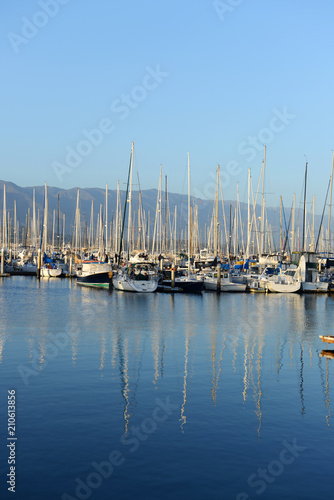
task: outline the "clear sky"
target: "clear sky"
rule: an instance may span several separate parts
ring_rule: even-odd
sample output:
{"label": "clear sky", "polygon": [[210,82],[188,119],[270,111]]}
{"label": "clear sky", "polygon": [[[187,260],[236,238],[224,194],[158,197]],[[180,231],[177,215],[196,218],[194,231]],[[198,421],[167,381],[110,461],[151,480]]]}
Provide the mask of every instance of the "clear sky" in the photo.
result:
{"label": "clear sky", "polygon": [[64,188],[78,187],[116,187],[118,178],[123,188],[126,179],[132,140],[135,144],[135,163],[142,189],[157,188],[161,163],[171,192],[186,193],[187,151],[190,155],[193,194],[205,198],[213,195],[217,163],[222,167],[225,199],[236,199],[237,181],[241,200],[247,201],[247,171],[251,166],[254,191],[257,186],[263,154],[263,145],[267,144],[266,181],[267,205],[278,205],[281,194],[286,206],[290,206],[293,193],[301,200],[306,156],[309,163],[308,198],[316,197],[317,213],[322,210],[332,163],[334,102],[333,93],[334,3],[330,0],[316,2],[308,0],[128,0],[123,2],[112,0],[11,0],[3,3],[0,22],[2,71],[1,84],[1,157],[0,178],[23,186],[47,184]]}

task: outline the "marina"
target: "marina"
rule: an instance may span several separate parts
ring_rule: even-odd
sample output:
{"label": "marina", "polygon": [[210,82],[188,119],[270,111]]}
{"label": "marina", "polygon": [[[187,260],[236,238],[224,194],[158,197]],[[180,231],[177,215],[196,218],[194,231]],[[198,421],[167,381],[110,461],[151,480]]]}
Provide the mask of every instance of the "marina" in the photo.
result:
{"label": "marina", "polygon": [[[254,200],[250,168],[248,172],[247,239],[241,230],[245,223],[241,216],[238,193],[234,219],[231,204],[228,230],[220,170],[218,164],[215,198],[212,202],[212,214],[210,226],[205,228],[204,234],[199,225],[198,207],[191,195],[190,154],[187,155],[187,210],[178,221],[176,204],[173,212],[168,199],[167,176],[165,185],[164,202],[162,206],[162,166],[160,172],[155,219],[150,222],[150,212],[146,213],[141,190],[137,192],[137,206],[133,201],[134,142],[132,143],[126,190],[122,206],[118,180],[116,203],[116,220],[109,223],[110,194],[106,184],[104,205],[100,204],[100,208],[95,221],[93,200],[91,204],[90,226],[83,222],[80,206],[80,189],[76,193],[76,204],[72,237],[66,234],[65,214],[60,214],[60,198],[58,192],[57,215],[53,209],[52,232],[48,229],[50,222],[48,188],[45,182],[43,220],[36,216],[35,187],[32,194],[32,215],[28,207],[25,230],[20,234],[16,211],[16,200],[14,200],[14,220],[7,211],[6,183],[3,183],[3,203],[1,233],[1,276],[14,275],[35,275],[39,278],[75,277],[80,285],[96,287],[113,287],[120,291],[150,293],[157,291],[199,293],[204,289],[219,292],[330,293],[334,288],[333,238],[331,228],[332,188],[330,194],[326,236],[324,229],[324,218],[329,188],[333,186],[334,152],[331,174],[317,238],[315,224],[314,197],[312,231],[306,209],[308,165],[306,161],[304,188],[304,208],[301,220],[296,221],[295,206],[295,195],[288,225],[283,226],[283,204],[280,196],[280,226],[274,230],[268,222],[264,189],[266,161],[266,145],[264,151],[257,192]],[[262,182],[262,201],[260,207],[256,202]],[[274,244],[273,235],[279,228],[279,244]],[[220,203],[222,207],[222,220],[219,214]],[[62,239],[60,228],[62,219]]]}

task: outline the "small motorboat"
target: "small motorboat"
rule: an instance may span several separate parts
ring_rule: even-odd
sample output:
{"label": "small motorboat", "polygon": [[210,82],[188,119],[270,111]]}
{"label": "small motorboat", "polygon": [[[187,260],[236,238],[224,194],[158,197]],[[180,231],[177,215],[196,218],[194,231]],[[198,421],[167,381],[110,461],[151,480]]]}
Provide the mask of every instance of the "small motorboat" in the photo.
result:
{"label": "small motorboat", "polygon": [[333,335],[329,335],[323,336],[324,335],[319,335],[319,337],[323,342],[330,343],[334,343],[334,337]]}
{"label": "small motorboat", "polygon": [[332,350],[322,350],[319,354],[320,357],[324,357],[330,359],[334,359],[334,351]]}

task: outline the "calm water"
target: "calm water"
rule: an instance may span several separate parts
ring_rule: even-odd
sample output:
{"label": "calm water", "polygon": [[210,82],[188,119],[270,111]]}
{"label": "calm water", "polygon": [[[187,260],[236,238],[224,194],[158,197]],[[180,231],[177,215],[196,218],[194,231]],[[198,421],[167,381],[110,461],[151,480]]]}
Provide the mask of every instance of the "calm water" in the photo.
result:
{"label": "calm water", "polygon": [[[0,280],[0,356],[1,474],[0,497],[22,500],[63,499],[201,499],[323,499],[333,497],[333,421],[334,360],[319,356],[322,349],[330,349],[330,345],[321,343],[318,335],[333,332],[334,300],[331,296],[224,294],[206,293],[202,295],[132,294],[80,288],[71,280],[38,281],[33,278],[14,277]],[[7,491],[7,392],[10,388],[16,390],[17,437],[16,452],[16,497]]]}

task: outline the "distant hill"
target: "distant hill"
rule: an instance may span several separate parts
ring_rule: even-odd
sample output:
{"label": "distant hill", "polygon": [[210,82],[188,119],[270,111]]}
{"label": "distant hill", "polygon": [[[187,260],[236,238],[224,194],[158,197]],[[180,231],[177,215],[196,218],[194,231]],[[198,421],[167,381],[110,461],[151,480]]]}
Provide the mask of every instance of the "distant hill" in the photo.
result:
{"label": "distant hill", "polygon": [[[21,230],[26,227],[26,218],[29,210],[32,218],[33,196],[33,187],[21,187],[11,182],[0,181],[0,201],[1,227],[3,219],[3,186],[6,185],[6,210],[12,220],[14,216],[14,200],[16,200],[16,207],[17,217]],[[47,186],[49,211],[49,230],[51,231],[54,209],[57,217],[58,209],[58,196],[59,194],[60,217],[60,231],[62,235],[62,218],[64,213],[66,222],[65,235],[72,236],[74,229],[76,204],[78,188],[65,189]],[[97,218],[101,203],[104,211],[105,201],[105,189],[97,188],[79,188],[79,202],[82,226],[86,223],[89,227],[92,201],[94,210],[94,228],[96,228]],[[212,218],[214,201],[192,197],[192,204],[198,206],[198,220],[201,238],[204,242],[205,229],[210,226]],[[172,218],[176,205],[177,209],[177,224],[178,230],[187,227],[187,195],[168,193],[169,210]],[[153,228],[155,217],[158,191],[154,189],[141,191],[142,202],[146,215],[150,212],[150,233],[153,234]],[[280,208],[266,207],[267,221],[272,225],[274,243],[278,245],[279,240]],[[116,190],[108,190],[108,222],[115,221],[117,194]],[[40,224],[42,223],[44,204],[44,186],[35,186],[36,210],[36,218],[39,209],[40,217]],[[224,202],[228,234],[233,223],[236,201],[227,200]],[[240,208],[244,237],[246,241],[247,221],[247,204],[240,202]],[[132,206],[134,210],[138,210],[139,202],[139,191],[133,191]],[[291,207],[285,207],[285,219],[282,223],[283,227],[288,226],[290,217]],[[219,212],[220,226],[223,231],[223,209],[220,201]],[[301,226],[302,214],[301,210],[296,210],[296,224]],[[162,219],[164,222],[164,207],[165,193],[161,193]],[[316,236],[320,222],[320,216],[315,216]],[[125,191],[121,190],[121,205],[123,211],[125,196]],[[261,209],[258,205],[257,210],[257,217],[260,217]],[[230,224],[230,214],[232,214],[232,220]],[[239,223],[239,235],[240,233],[240,221]]]}

